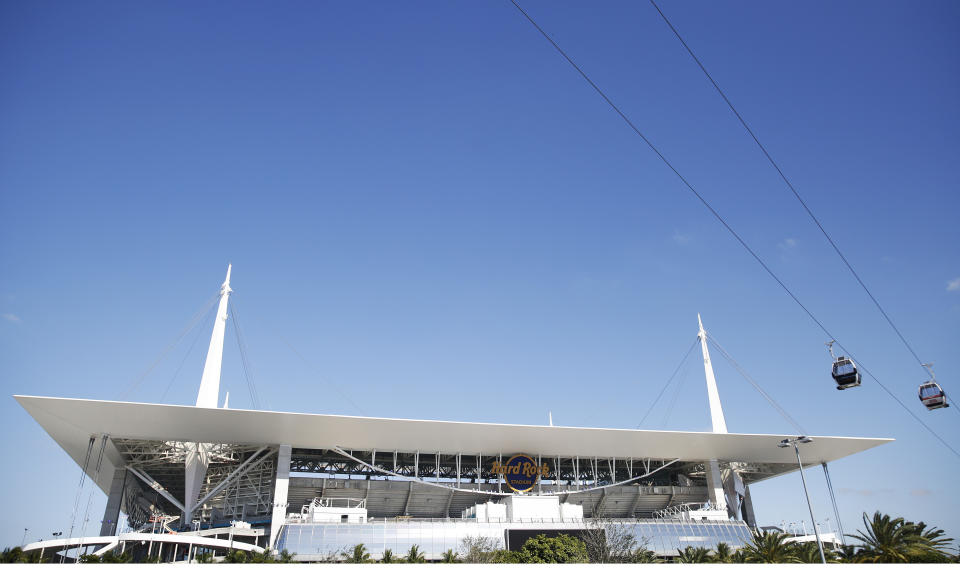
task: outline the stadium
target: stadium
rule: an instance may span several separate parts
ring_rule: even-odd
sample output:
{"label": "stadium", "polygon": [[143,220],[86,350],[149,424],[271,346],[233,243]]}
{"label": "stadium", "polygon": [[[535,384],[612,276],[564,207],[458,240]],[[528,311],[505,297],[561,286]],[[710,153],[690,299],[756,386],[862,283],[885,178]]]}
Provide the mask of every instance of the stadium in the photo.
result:
{"label": "stadium", "polygon": [[[220,401],[220,375],[231,280],[227,269],[195,406],[187,406],[16,395],[15,399],[108,497],[97,535],[89,535],[75,522],[65,537],[30,543],[23,549],[73,562],[82,553],[124,552],[165,562],[191,561],[199,552],[221,557],[232,550],[290,552],[300,562],[331,561],[361,542],[376,560],[387,550],[401,555],[415,544],[431,562],[469,538],[485,537],[503,549],[516,549],[535,534],[626,532],[660,557],[671,557],[687,546],[713,547],[720,542],[740,548],[757,526],[750,494],[752,484],[799,470],[794,450],[778,447],[786,435],[728,433],[702,324],[699,329],[713,432],[682,432],[397,419],[231,409]],[[883,444],[891,439],[815,436],[803,447],[803,466],[823,465]],[[835,534],[816,533],[824,541],[836,540]]]}

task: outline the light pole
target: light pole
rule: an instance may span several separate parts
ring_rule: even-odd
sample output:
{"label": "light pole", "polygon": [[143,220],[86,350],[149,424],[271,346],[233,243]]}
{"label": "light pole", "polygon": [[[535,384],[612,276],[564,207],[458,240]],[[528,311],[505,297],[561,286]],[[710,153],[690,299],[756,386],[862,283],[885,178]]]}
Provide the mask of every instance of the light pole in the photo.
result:
{"label": "light pole", "polygon": [[798,444],[802,443],[806,444],[812,442],[812,438],[805,436],[801,436],[791,439],[783,439],[777,446],[781,448],[786,448],[793,444],[796,454],[802,482],[811,518],[822,563],[826,564],[823,547],[818,528],[816,523],[805,480],[802,463],[799,452]]}
{"label": "light pole", "polygon": [[24,528],[24,533],[21,544],[21,550],[23,546],[24,546],[28,530],[28,528]]}

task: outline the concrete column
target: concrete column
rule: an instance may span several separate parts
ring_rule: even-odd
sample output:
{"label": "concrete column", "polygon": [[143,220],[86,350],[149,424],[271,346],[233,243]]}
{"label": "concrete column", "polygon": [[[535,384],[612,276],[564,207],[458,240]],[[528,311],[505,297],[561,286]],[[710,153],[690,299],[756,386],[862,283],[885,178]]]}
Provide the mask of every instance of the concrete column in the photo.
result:
{"label": "concrete column", "polygon": [[713,508],[718,509],[726,509],[725,495],[722,481],[722,477],[718,461],[714,459],[705,464],[707,489],[710,503]]}
{"label": "concrete column", "polygon": [[119,519],[123,497],[123,493],[126,476],[126,469],[123,467],[117,467],[114,472],[102,521],[101,523],[100,536],[112,536],[116,535],[118,527],[117,523]]}
{"label": "concrete column", "polygon": [[756,518],[752,504],[752,501],[749,486],[745,486],[745,492],[742,507],[742,513],[743,519],[750,527],[755,528],[757,527],[757,523]]}
{"label": "concrete column", "polygon": [[287,512],[287,503],[292,449],[290,445],[280,445],[279,449],[274,490],[274,500],[269,542],[268,548],[275,550],[275,545],[285,521]]}

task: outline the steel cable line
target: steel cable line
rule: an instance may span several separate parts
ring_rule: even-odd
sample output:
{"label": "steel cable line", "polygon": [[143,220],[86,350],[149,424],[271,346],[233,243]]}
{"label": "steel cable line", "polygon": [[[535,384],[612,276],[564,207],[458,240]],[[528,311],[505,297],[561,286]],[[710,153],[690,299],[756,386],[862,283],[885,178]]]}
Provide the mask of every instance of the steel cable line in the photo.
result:
{"label": "steel cable line", "polygon": [[236,299],[234,294],[234,301],[229,308],[234,324],[233,328],[235,333],[248,390],[251,400],[254,409],[261,409],[261,405],[259,395],[254,382],[252,374],[252,368],[247,355],[247,350],[237,317],[236,306]]}
{"label": "steel cable line", "polygon": [[[799,299],[745,241],[691,184],[650,140],[644,135],[630,119],[593,81],[552,38],[536,22],[515,0],[509,0],[517,9],[563,57],[645,143],[660,159],[760,265],[767,273],[829,338],[836,340],[836,336],[830,333],[825,326]],[[931,428],[912,412],[906,405],[881,383],[861,364],[861,369],[877,382],[889,395],[929,432],[960,458],[960,453],[952,447]],[[853,358],[838,340],[837,345]]]}
{"label": "steel cable line", "polygon": [[[83,464],[81,468],[81,474],[72,514],[70,528],[68,533],[67,542],[72,538],[74,527],[77,517],[77,512],[79,508],[79,504],[82,494],[86,477],[86,472],[94,445],[96,440],[95,436],[91,434]],[[67,555],[67,550],[64,549],[59,562],[63,564]]]}
{"label": "steel cable line", "polygon": [[661,422],[660,428],[666,430],[668,427],[668,423],[674,408],[678,401],[682,393],[685,389],[686,378],[689,373],[689,367],[684,367],[681,372],[674,387],[674,392]]}
{"label": "steel cable line", "polygon": [[[184,365],[198,341],[203,335],[203,329],[198,324],[197,331],[190,345],[175,372],[169,384],[160,397],[159,403],[162,403],[172,387]],[[201,324],[206,324],[210,319],[209,317],[214,314],[211,305],[211,309],[208,314]]]}
{"label": "steel cable line", "polygon": [[713,336],[708,333],[707,338],[727,361],[737,370],[744,379],[750,383],[791,426],[797,431],[799,435],[807,435],[807,433],[795,419],[766,392],[760,386],[732,357],[719,343]]}
{"label": "steel cable line", "polygon": [[[752,129],[696,55],[676,28],[654,0],[649,0],[664,21],[712,85],[776,171],[810,218],[818,228],[853,276],[869,297],[904,345],[923,369],[927,372],[924,362],[910,344],[870,290],[805,201]],[[950,398],[944,390],[944,395]]]}
{"label": "steel cable line", "polygon": [[638,429],[642,426],[644,422],[653,410],[677,374],[686,362],[697,343],[698,339],[695,339],[686,353],[669,378],[666,383],[660,391],[655,399],[636,427]]}
{"label": "steel cable line", "polygon": [[117,399],[121,401],[137,388],[153,370],[176,346],[200,321],[212,307],[219,297],[219,292],[218,290],[194,316],[187,325],[169,345],[162,351],[160,355],[128,388],[121,392]]}
{"label": "steel cable line", "polygon": [[331,388],[336,392],[355,409],[359,412],[361,416],[368,416],[365,412],[346,392],[342,391],[335,385],[324,379],[318,368],[317,368],[309,361],[289,342],[281,336],[280,338],[294,354],[302,360],[307,367],[314,371],[320,381],[325,382],[327,386]]}

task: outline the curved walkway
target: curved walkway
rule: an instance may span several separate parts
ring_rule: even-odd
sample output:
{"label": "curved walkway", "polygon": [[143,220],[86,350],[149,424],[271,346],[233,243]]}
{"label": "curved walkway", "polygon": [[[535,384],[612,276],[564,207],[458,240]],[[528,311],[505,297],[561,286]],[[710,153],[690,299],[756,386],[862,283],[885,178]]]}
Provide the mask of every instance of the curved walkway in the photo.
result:
{"label": "curved walkway", "polygon": [[23,547],[24,553],[39,550],[57,552],[83,546],[102,546],[93,555],[102,555],[124,542],[134,542],[139,543],[154,542],[171,543],[180,545],[227,550],[233,549],[257,553],[262,553],[264,548],[256,545],[227,539],[219,539],[194,535],[159,533],[128,532],[115,536],[99,536],[67,538],[47,540],[31,543]]}

